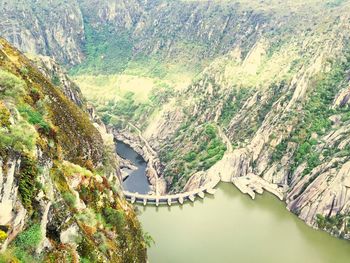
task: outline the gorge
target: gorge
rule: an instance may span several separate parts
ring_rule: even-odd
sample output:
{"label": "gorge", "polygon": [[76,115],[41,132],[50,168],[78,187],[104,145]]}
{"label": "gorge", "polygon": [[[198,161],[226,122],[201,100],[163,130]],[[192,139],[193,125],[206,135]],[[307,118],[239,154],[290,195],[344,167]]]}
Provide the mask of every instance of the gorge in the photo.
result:
{"label": "gorge", "polygon": [[[218,259],[228,263],[232,252],[239,262],[348,262],[348,249],[350,234],[350,0],[288,0],[284,1],[228,0],[0,0],[0,51],[0,209],[7,212],[0,215],[0,247],[8,258],[17,258],[21,263],[26,254],[29,261],[60,260],[64,262],[147,262],[146,247],[152,243],[151,235],[157,243],[149,249],[149,262],[212,262]],[[39,237],[34,248],[22,241],[32,234]]]}

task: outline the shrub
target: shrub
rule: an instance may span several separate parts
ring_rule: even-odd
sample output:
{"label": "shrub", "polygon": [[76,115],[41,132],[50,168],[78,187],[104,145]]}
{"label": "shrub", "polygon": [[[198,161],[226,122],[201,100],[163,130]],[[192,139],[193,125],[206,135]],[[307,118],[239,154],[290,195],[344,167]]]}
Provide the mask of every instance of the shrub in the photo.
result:
{"label": "shrub", "polygon": [[214,139],[216,136],[216,130],[214,126],[210,124],[208,124],[205,128],[205,133],[210,139]]}
{"label": "shrub", "polygon": [[6,106],[0,101],[0,128],[1,126],[4,127],[9,127],[11,125],[10,120],[10,113]]}
{"label": "shrub", "polygon": [[193,151],[190,152],[184,156],[184,160],[188,162],[191,162],[195,160],[197,156],[197,154]]}
{"label": "shrub", "polygon": [[62,196],[65,201],[70,207],[74,207],[76,205],[76,201],[77,201],[75,196],[71,193],[70,192],[66,192],[62,194]]}
{"label": "shrub", "polygon": [[61,85],[61,81],[59,77],[56,75],[54,75],[51,79],[52,83],[56,86],[60,86]]}
{"label": "shrub", "polygon": [[11,98],[18,100],[22,94],[23,95],[25,92],[25,82],[16,76],[8,72],[4,71],[0,69],[0,99]]}
{"label": "shrub", "polygon": [[229,123],[236,114],[242,107],[244,103],[248,98],[251,94],[251,90],[242,88],[238,89],[234,88],[232,91],[228,96],[225,102],[224,103],[222,111],[220,118],[220,123],[221,123],[225,126],[229,124]]}
{"label": "shrub", "polygon": [[0,127],[0,148],[12,148],[16,151],[20,152],[27,151],[31,152],[34,148],[37,137],[38,136],[34,128],[26,122],[22,120],[18,123],[9,127],[9,129]]}
{"label": "shrub", "polygon": [[144,240],[147,247],[151,247],[152,244],[155,244],[155,242],[151,235],[149,233],[145,232],[144,231],[143,236]]}
{"label": "shrub", "polygon": [[336,61],[333,66],[329,74],[323,76],[319,79],[315,88],[309,96],[308,100],[305,105],[302,118],[295,130],[293,135],[292,140],[298,143],[298,148],[294,155],[294,163],[291,167],[291,173],[303,162],[306,161],[308,166],[304,171],[303,175],[309,173],[320,163],[319,158],[319,154],[313,153],[314,145],[318,144],[317,140],[311,138],[312,134],[315,133],[322,135],[326,133],[331,127],[331,122],[328,118],[336,112],[331,108],[336,95],[343,86],[348,84],[343,81],[347,76],[350,65],[350,54],[347,54],[346,58],[342,61]]}
{"label": "shrub", "polygon": [[17,237],[14,242],[15,245],[18,249],[30,252],[35,252],[35,250],[40,243],[42,239],[42,235],[41,228],[40,224],[34,224],[20,234]]}
{"label": "shrub", "polygon": [[34,125],[38,125],[47,135],[50,131],[50,126],[44,119],[43,115],[40,113],[36,111],[28,105],[23,105],[19,107],[19,112],[20,112],[22,116],[26,117],[26,118],[30,124]]}
{"label": "shrub", "polygon": [[287,149],[288,145],[287,141],[285,140],[284,140],[279,144],[278,144],[274,150],[274,151],[271,157],[271,163],[276,161],[280,161],[283,156],[283,155]]}
{"label": "shrub", "polygon": [[119,229],[124,227],[126,223],[125,216],[124,212],[110,208],[105,208],[103,211],[107,224],[109,224],[118,228]]}
{"label": "shrub", "polygon": [[87,23],[85,23],[86,42],[85,51],[87,57],[83,63],[71,69],[71,74],[97,73],[110,74],[121,72],[125,70],[129,61],[132,56],[132,43],[128,33],[118,33],[109,25],[104,26],[97,29],[94,28]]}

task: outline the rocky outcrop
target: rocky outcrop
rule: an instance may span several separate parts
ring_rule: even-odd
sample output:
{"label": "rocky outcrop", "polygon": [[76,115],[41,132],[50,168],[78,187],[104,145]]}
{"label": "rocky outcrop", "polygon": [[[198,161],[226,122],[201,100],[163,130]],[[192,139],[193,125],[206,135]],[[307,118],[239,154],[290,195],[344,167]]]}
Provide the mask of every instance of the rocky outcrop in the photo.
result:
{"label": "rocky outcrop", "polygon": [[0,221],[0,225],[7,228],[7,233],[8,237],[5,241],[1,247],[1,251],[4,251],[7,247],[9,242],[11,242],[18,233],[21,232],[25,224],[25,220],[27,215],[27,212],[20,201],[18,195],[18,189],[16,177],[20,166],[20,158],[13,157],[7,160],[0,158],[0,190],[0,207],[1,211]]}
{"label": "rocky outcrop", "polygon": [[335,100],[334,104],[334,108],[340,107],[344,107],[348,105],[350,100],[350,87],[343,89],[338,95]]}

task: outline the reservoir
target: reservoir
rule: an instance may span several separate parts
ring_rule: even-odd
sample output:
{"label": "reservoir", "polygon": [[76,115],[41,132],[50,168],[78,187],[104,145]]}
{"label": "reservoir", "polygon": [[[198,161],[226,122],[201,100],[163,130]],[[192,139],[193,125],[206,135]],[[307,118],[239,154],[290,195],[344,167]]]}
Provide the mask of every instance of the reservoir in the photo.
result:
{"label": "reservoir", "polygon": [[[350,263],[350,242],[338,239],[322,231],[315,230],[308,226],[285,208],[285,204],[272,195],[266,192],[262,195],[257,195],[256,200],[252,200],[249,196],[241,194],[232,184],[220,183],[214,196],[206,195],[204,199],[196,198],[194,203],[188,202],[183,205],[163,206],[158,207],[137,205],[140,214],[139,218],[143,226],[144,231],[149,233],[156,242],[148,251],[150,263],[268,263]],[[149,192],[149,184],[145,175],[146,163],[130,146],[117,141],[117,148],[118,154],[131,161],[138,166],[138,170],[132,172],[123,185],[126,190],[144,193]]]}
{"label": "reservoir", "polygon": [[208,196],[202,200],[196,199],[195,203],[187,203],[182,206],[161,207],[147,206],[137,206],[141,213],[139,217],[145,231],[153,237],[155,244],[148,251],[149,263],[236,263],[282,263],[350,263],[350,242],[333,237],[324,232],[315,230],[308,226],[285,208],[285,204],[270,194],[266,193],[253,200],[239,192],[232,184],[221,183],[214,197]]}

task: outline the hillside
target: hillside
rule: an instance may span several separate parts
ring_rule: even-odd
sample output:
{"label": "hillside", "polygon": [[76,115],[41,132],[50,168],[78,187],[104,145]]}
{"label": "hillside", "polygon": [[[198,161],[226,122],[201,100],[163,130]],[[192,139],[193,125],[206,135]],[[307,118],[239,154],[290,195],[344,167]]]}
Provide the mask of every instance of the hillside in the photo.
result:
{"label": "hillside", "polygon": [[[0,255],[0,262],[79,262],[130,262],[136,258],[139,262],[146,262],[146,249],[142,231],[133,210],[120,194],[118,165],[114,156],[114,142],[101,126],[98,130],[90,119],[87,113],[74,104],[74,97],[67,97],[58,86],[52,84],[33,63],[3,39],[0,39],[0,188],[0,249],[6,252]],[[65,79],[65,93],[76,94],[66,79],[58,77],[58,69],[55,77],[62,83]]]}
{"label": "hillside", "polygon": [[[339,0],[288,1],[145,1],[79,0],[68,3],[56,0],[48,7],[41,0],[35,8],[27,0],[24,5],[1,3],[5,19],[0,24],[0,33],[24,51],[50,55],[65,64],[89,101],[93,102],[103,121],[137,149],[149,144],[153,150],[143,155],[157,174],[149,174],[151,183],[155,176],[163,192],[179,192],[192,189],[207,183],[213,177],[220,176],[223,181],[232,182],[253,197],[264,188],[273,192],[284,200],[289,209],[310,225],[349,239],[349,145],[349,70],[350,2]],[[38,19],[54,8],[58,15],[46,20]],[[31,28],[21,23],[34,20],[37,27]],[[32,20],[25,20],[17,13],[29,16]],[[91,157],[101,154],[95,151]],[[51,41],[54,34],[56,42]]]}

